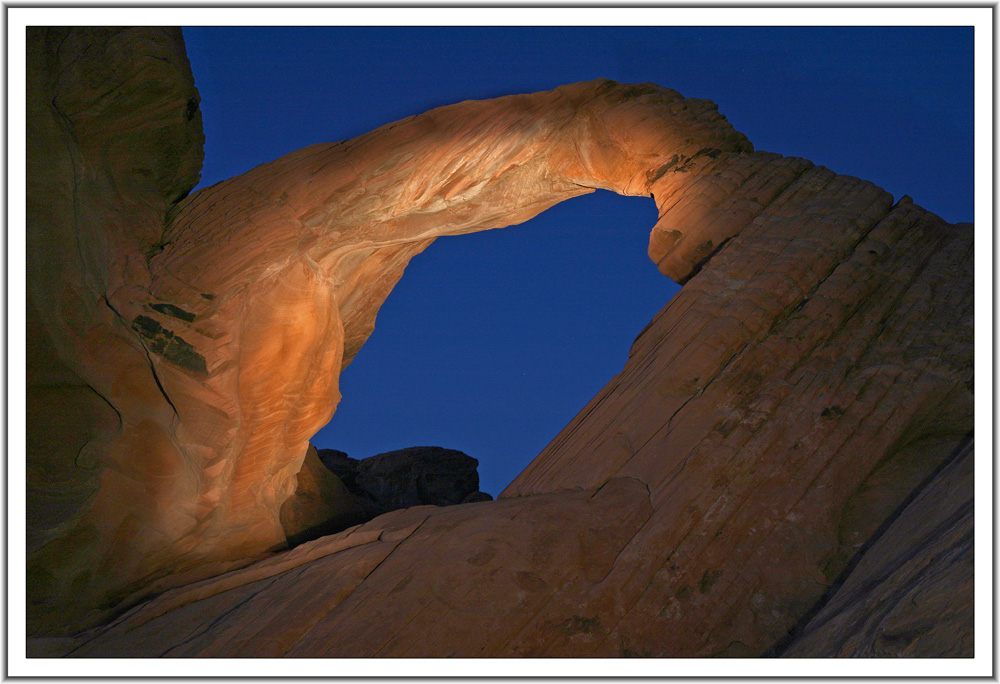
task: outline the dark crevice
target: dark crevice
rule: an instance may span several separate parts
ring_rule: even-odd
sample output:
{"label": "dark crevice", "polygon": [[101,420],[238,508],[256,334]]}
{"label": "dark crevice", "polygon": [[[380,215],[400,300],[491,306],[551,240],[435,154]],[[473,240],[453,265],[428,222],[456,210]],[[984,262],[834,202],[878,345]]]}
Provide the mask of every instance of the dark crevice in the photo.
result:
{"label": "dark crevice", "polygon": [[146,355],[154,381],[162,395],[173,411],[175,417],[179,420],[179,415],[175,405],[173,403],[166,391],[157,373],[154,362],[147,349]]}
{"label": "dark crevice", "polygon": [[196,319],[196,314],[184,310],[172,304],[166,303],[157,303],[149,305],[152,309],[158,312],[186,322],[192,322]]}
{"label": "dark crevice", "polygon": [[[118,419],[119,429],[123,424],[123,419],[121,413],[113,403],[92,384],[88,382],[85,386],[92,391],[110,408],[114,411]],[[118,311],[111,304],[106,295],[102,295],[103,302],[113,313],[117,317],[121,320],[122,318]]]}
{"label": "dark crevice", "polygon": [[681,279],[677,280],[677,283],[682,286],[695,277],[710,260],[717,254],[736,236],[734,235],[725,239],[704,258],[697,263],[696,263],[687,276]]}
{"label": "dark crevice", "polygon": [[[139,341],[144,352],[154,380],[159,390],[173,411],[175,417],[179,419],[179,415],[175,406],[168,395],[159,378],[155,368],[155,364],[146,346]],[[124,322],[124,318],[121,315],[113,306],[105,294],[103,297],[104,302],[118,318]],[[121,417],[119,413],[119,421]]]}
{"label": "dark crevice", "polygon": [[163,327],[158,321],[143,315],[137,315],[132,322],[132,329],[142,337],[144,345],[149,350],[176,366],[203,375],[208,374],[205,358],[199,353],[193,345],[172,331]]}
{"label": "dark crevice", "polygon": [[211,632],[212,628],[249,603],[259,595],[264,592],[280,578],[280,573],[269,580],[264,586],[220,613],[208,624],[199,629],[182,641],[170,647],[157,657],[168,657],[170,652],[181,648],[193,642],[200,637]]}

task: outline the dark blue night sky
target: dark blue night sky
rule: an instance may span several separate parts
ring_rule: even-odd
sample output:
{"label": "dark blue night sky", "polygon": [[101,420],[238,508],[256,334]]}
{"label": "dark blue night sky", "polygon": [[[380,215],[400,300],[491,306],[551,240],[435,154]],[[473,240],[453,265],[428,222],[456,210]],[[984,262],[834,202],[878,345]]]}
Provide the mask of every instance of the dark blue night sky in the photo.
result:
{"label": "dark blue night sky", "polygon": [[[710,98],[757,149],[804,157],[839,172],[871,180],[899,198],[903,193],[952,222],[973,220],[973,28],[643,28],[186,28],[184,34],[202,104],[207,142],[202,186],[210,185],[309,144],[350,138],[392,121],[453,102],[549,89],[565,83],[604,77],[624,82],[654,81],[691,97]],[[374,334],[341,379],[343,399],[331,424],[313,439],[316,446],[342,449],[356,458],[419,444],[457,448],[479,459],[483,490],[496,495],[624,364],[631,341],[677,289],[646,257],[647,235],[657,216],[652,201],[600,192],[560,204],[527,223],[502,230],[440,239],[414,260],[380,312]]]}

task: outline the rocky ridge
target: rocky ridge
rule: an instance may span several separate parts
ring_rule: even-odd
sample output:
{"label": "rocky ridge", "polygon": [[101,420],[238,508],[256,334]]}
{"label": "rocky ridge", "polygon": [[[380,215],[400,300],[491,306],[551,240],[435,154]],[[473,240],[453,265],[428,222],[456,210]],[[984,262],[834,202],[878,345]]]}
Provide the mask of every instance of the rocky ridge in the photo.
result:
{"label": "rocky ridge", "polygon": [[[756,151],[707,101],[686,99],[665,87],[599,81],[433,110],[343,143],[314,145],[187,197],[201,156],[197,101],[178,32],[154,29],[29,30],[29,111],[38,121],[29,138],[29,404],[49,408],[29,414],[29,634],[77,634],[60,652],[74,655],[549,656],[971,655],[972,233],[863,181],[796,159]],[[307,526],[339,504],[292,516],[282,508],[319,462],[307,442],[337,406],[337,376],[370,333],[378,307],[413,256],[437,237],[509,225],[594,187],[653,197],[660,211],[648,252],[663,273],[685,285],[637,338],[625,367],[496,500],[446,508],[413,506],[282,552],[288,521]],[[45,260],[58,251],[66,275],[56,278]],[[117,151],[132,134],[143,142]]]}

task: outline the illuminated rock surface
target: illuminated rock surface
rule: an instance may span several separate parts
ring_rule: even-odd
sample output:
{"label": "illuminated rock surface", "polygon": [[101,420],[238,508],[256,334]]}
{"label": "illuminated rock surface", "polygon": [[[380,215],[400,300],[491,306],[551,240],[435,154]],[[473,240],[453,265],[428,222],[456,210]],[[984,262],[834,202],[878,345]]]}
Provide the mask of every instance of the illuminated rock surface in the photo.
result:
{"label": "illuminated rock surface", "polygon": [[[905,655],[971,655],[971,471],[972,387],[972,227],[953,225],[866,182],[753,148],[707,101],[686,99],[660,86],[593,81],[539,93],[448,106],[386,126],[351,141],[313,145],[180,200],[197,178],[201,139],[197,100],[177,30],[29,30],[29,600],[29,634],[71,634],[137,606],[109,626],[78,635],[72,655],[525,656]],[[648,251],[663,273],[686,285],[637,337],[625,367],[494,502],[403,509],[281,553],[287,535],[351,511],[329,497],[283,508],[302,481],[322,490],[307,440],[330,418],[339,399],[337,377],[371,332],[378,308],[410,260],[435,238],[520,223],[555,203],[598,188],[653,197],[660,210]],[[908,591],[933,595],[865,623],[871,598]],[[927,500],[933,491],[947,491],[950,514],[931,527]],[[917,628],[947,605],[949,631]],[[869,636],[844,636],[864,621]],[[37,640],[36,654],[59,643]]]}

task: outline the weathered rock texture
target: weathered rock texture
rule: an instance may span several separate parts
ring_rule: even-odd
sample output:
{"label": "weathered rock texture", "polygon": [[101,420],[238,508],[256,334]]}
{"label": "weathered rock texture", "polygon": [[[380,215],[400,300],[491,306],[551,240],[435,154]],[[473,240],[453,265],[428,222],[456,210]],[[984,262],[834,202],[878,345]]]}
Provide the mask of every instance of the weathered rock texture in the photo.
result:
{"label": "weathered rock texture", "polygon": [[[311,146],[171,204],[181,184],[105,158],[75,171],[57,177],[78,199],[60,204],[36,193],[30,231],[41,254],[68,240],[102,246],[97,254],[72,253],[74,280],[30,294],[45,330],[44,356],[110,407],[64,421],[84,425],[85,461],[33,449],[29,463],[53,463],[69,475],[90,467],[92,499],[79,496],[31,557],[34,633],[74,631],[88,608],[96,621],[159,592],[108,627],[81,635],[73,655],[752,656],[784,649],[795,655],[868,654],[878,635],[846,642],[820,606],[842,581],[828,606],[846,621],[860,619],[866,597],[929,590],[940,597],[865,624],[894,634],[891,651],[909,655],[970,655],[972,626],[962,519],[925,531],[906,525],[940,477],[971,462],[962,445],[972,428],[972,234],[868,183],[799,160],[758,152],[707,103],[658,86],[595,81],[546,92],[452,105],[392,124],[349,142]],[[510,225],[595,187],[654,198],[660,212],[648,250],[664,274],[686,285],[637,338],[626,365],[496,501],[448,508],[409,508],[251,564],[252,558],[285,543],[280,507],[293,495],[310,436],[329,419],[338,401],[337,378],[371,331],[378,307],[412,258],[436,237]],[[52,128],[79,127],[37,142],[55,171],[70,168],[89,126],[108,127],[99,115],[67,124],[38,85],[34,105]],[[126,237],[94,221],[72,220],[74,207],[129,220],[132,186],[106,178],[124,168],[162,192],[136,227]],[[36,80],[46,83],[66,68],[54,37],[34,34]],[[944,602],[959,638],[900,626],[920,623]],[[893,574],[873,595],[851,583],[856,572]],[[950,501],[972,500],[967,480],[955,476]],[[40,184],[56,172],[33,164]],[[62,427],[38,416],[43,433]]]}
{"label": "weathered rock texture", "polygon": [[166,212],[197,183],[204,152],[199,103],[179,29],[79,28],[27,28],[27,459],[29,631],[50,629],[63,611],[79,619],[81,611],[118,598],[130,582],[148,575],[148,568],[174,563],[162,530],[190,527],[189,509],[173,502],[192,498],[191,477],[176,477],[178,468],[199,467],[176,459],[178,431],[184,432],[176,407],[184,402],[166,395],[157,377],[155,347],[168,356],[184,358],[187,341],[162,333],[147,349],[115,308],[121,294],[150,284],[148,260],[161,242]]}

